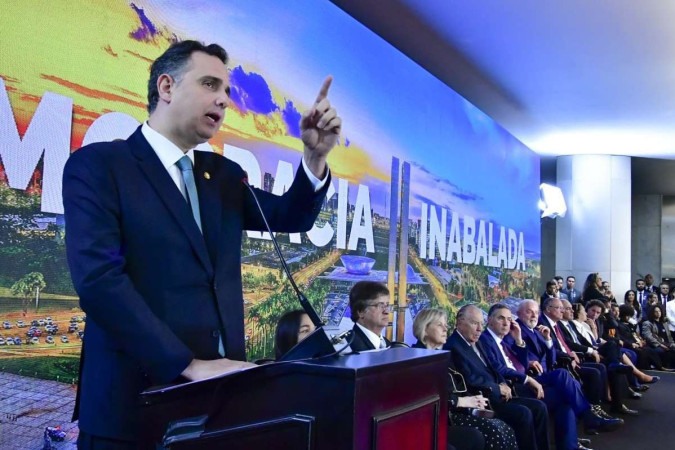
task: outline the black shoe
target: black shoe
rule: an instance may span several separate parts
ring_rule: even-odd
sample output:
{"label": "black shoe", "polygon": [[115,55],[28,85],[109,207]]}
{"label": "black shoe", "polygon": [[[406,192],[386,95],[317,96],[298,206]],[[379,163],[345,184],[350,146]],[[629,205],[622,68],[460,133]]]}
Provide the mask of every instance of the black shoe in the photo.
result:
{"label": "black shoe", "polygon": [[614,373],[627,374],[625,375],[631,374],[633,370],[632,367],[621,363],[612,363],[607,365],[607,369],[612,372]]}
{"label": "black shoe", "polygon": [[[652,380],[648,382],[642,382],[648,384],[653,384],[659,381],[660,379],[660,377],[658,376],[652,376]],[[643,384],[642,386],[644,387],[648,387]]]}
{"label": "black shoe", "polygon": [[644,392],[648,390],[649,390],[650,386],[644,384],[636,387],[633,387],[632,389],[639,392]]}
{"label": "black shoe", "polygon": [[630,409],[628,407],[622,404],[620,408],[613,408],[611,411],[614,413],[626,415],[630,415],[635,416],[639,415],[639,411]]}
{"label": "black shoe", "polygon": [[622,419],[614,418],[606,418],[600,417],[594,410],[588,410],[583,419],[584,429],[586,434],[598,434],[598,431],[612,431],[623,425],[624,421]]}
{"label": "black shoe", "polygon": [[585,446],[580,443],[579,443],[576,449],[577,450],[594,450],[592,449],[591,449]]}

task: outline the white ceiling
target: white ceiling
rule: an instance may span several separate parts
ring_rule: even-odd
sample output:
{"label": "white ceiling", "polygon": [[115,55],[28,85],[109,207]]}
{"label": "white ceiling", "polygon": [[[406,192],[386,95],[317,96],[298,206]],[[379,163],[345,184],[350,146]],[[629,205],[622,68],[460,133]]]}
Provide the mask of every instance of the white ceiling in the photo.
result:
{"label": "white ceiling", "polygon": [[515,1],[479,0],[331,0],[337,5],[406,54],[500,123],[516,137],[543,156],[580,153],[605,153],[675,160],[675,2],[667,0],[521,0]]}

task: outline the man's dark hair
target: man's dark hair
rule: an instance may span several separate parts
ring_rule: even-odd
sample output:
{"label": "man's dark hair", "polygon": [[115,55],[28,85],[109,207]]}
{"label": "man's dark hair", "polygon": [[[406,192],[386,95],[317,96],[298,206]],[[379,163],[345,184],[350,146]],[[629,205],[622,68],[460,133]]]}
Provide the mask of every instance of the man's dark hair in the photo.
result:
{"label": "man's dark hair", "polygon": [[551,281],[547,281],[546,285],[546,289],[548,289],[550,287],[557,287],[557,282],[554,280],[549,280]]}
{"label": "man's dark hair", "polygon": [[642,278],[639,278],[635,280],[635,282],[636,286],[639,281],[645,282],[646,281]]}
{"label": "man's dark hair", "polygon": [[358,313],[364,311],[368,305],[368,302],[382,295],[390,295],[388,288],[383,283],[371,281],[359,281],[351,289],[349,295],[349,303],[353,322],[357,321],[359,316]]}
{"label": "man's dark hair", "polygon": [[510,310],[505,304],[501,303],[497,303],[493,305],[489,308],[488,314],[488,318],[492,318],[495,313],[496,315],[496,311],[503,309],[508,309]]}
{"label": "man's dark hair", "polygon": [[152,113],[156,108],[159,98],[159,94],[157,86],[158,78],[163,74],[169,74],[176,82],[180,82],[192,53],[197,52],[202,52],[220,59],[226,65],[228,61],[228,54],[222,47],[216,44],[212,44],[206,45],[200,42],[192,40],[176,41],[161,55],[152,63],[150,70],[150,77],[148,81],[148,103],[147,107],[148,113]]}
{"label": "man's dark hair", "polygon": [[601,301],[597,299],[593,299],[595,300],[590,300],[586,305],[586,311],[589,311],[591,307],[596,306],[600,308],[600,310],[604,312],[605,304]]}
{"label": "man's dark hair", "polygon": [[552,301],[559,300],[560,300],[559,298],[555,297],[550,297],[543,300],[541,307],[542,311],[546,310]]}
{"label": "man's dark hair", "polygon": [[566,280],[570,280],[571,279],[575,281],[576,281],[576,280],[575,276],[571,275],[569,277],[568,275]]}
{"label": "man's dark hair", "polygon": [[620,306],[619,307],[619,316],[620,320],[625,319],[627,319],[633,317],[635,313],[635,309],[630,305],[624,304]]}
{"label": "man's dark hair", "polygon": [[554,280],[559,281],[563,281],[563,278],[561,276],[557,275],[553,277]]}

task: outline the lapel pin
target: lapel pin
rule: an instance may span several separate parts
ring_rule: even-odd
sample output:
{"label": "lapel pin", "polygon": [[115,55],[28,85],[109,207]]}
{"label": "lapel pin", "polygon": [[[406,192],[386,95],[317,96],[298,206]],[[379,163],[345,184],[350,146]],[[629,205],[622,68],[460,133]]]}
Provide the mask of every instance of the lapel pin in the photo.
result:
{"label": "lapel pin", "polygon": [[210,176],[209,172],[204,172],[204,178],[208,180],[210,180],[211,176]]}

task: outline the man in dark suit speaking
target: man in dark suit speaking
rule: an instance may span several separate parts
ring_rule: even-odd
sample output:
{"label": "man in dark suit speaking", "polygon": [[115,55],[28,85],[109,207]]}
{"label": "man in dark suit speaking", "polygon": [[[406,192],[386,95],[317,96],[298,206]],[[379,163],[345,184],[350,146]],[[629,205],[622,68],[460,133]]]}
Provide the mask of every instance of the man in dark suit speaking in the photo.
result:
{"label": "man in dark suit speaking", "polygon": [[[125,141],[92,144],[73,153],[65,166],[63,182],[67,254],[73,282],[88,320],[79,389],[80,448],[135,448],[139,433],[137,394],[152,385],[169,383],[180,378],[198,380],[247,368],[245,351],[241,270],[241,231],[265,229],[253,197],[242,182],[247,174],[236,164],[215,153],[194,151],[195,147],[213,137],[222,124],[230,93],[227,53],[215,43],[207,46],[195,41],[176,42],[152,64],[148,89],[148,120]],[[296,233],[312,228],[331,179],[325,159],[337,141],[342,123],[326,97],[332,79],[327,77],[311,110],[302,115],[301,126],[304,155],[291,188],[281,197],[257,190],[257,196],[271,226],[277,231]]]}

